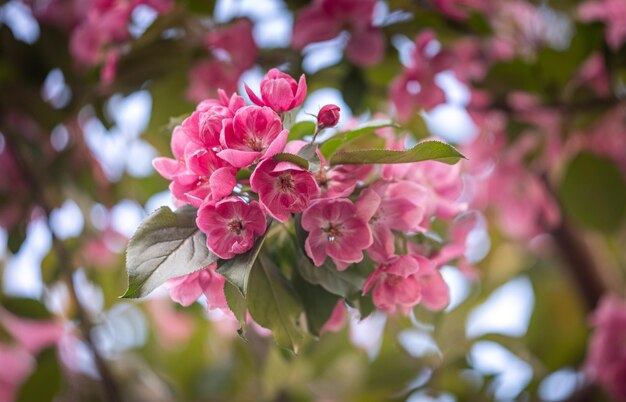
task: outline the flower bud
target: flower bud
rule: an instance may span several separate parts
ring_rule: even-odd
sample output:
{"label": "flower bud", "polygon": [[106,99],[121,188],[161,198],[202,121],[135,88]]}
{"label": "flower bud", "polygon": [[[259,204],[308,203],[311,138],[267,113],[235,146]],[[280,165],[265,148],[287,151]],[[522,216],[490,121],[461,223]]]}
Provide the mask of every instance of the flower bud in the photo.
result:
{"label": "flower bud", "polygon": [[319,112],[317,116],[318,124],[318,129],[322,129],[330,127],[334,127],[338,123],[340,112],[339,106],[333,104],[329,104],[322,107]]}

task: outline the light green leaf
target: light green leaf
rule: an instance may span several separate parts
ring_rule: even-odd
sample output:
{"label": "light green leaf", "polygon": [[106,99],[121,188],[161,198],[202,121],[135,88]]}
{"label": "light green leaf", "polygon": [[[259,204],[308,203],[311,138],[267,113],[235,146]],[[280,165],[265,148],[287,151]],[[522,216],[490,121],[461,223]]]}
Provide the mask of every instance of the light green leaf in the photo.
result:
{"label": "light green leaf", "polygon": [[355,129],[338,133],[323,143],[320,147],[322,154],[326,158],[331,157],[335,152],[368,148],[373,148],[384,147],[385,142],[383,138],[374,133],[375,131],[382,128],[391,127],[398,128],[398,125],[387,119],[379,119],[370,121],[361,125]]}
{"label": "light green leaf", "polygon": [[250,313],[254,320],[262,326],[271,330],[278,345],[297,353],[301,342],[303,338],[303,334],[297,320],[302,312],[302,306],[298,295],[276,265],[264,255],[261,255],[250,272],[250,284],[247,299]]}
{"label": "light green leaf", "polygon": [[126,268],[129,278],[128,291],[121,297],[128,298],[137,298],[146,296],[156,288],[170,279],[194,272],[216,262],[218,258],[210,252],[206,245],[206,236],[197,227],[195,221],[197,211],[194,207],[186,206],[173,212],[167,207],[161,207],[143,221],[129,242],[126,254]]}
{"label": "light green leaf", "polygon": [[334,154],[330,160],[330,165],[347,164],[386,164],[409,163],[429,160],[433,160],[449,164],[455,164],[460,158],[465,158],[460,152],[450,145],[439,141],[432,140],[422,142],[410,149],[402,151],[393,150],[377,149],[350,151],[340,151]]}
{"label": "light green leaf", "polygon": [[314,143],[308,143],[299,150],[298,154],[299,156],[306,159],[308,161],[309,167],[308,169],[312,172],[318,172],[321,166],[321,162],[319,157],[317,153],[318,145]]}
{"label": "light green leaf", "polygon": [[237,255],[231,259],[221,261],[218,267],[217,272],[224,276],[227,280],[237,288],[242,295],[247,296],[247,291],[250,272],[258,256],[263,244],[267,230],[264,235],[256,239],[255,244],[252,249],[251,249],[245,253]]}
{"label": "light green leaf", "polygon": [[289,153],[279,153],[273,156],[276,161],[283,162],[288,162],[293,163],[305,169],[309,170],[309,162],[304,157],[297,155]]}
{"label": "light green leaf", "polygon": [[290,129],[287,141],[298,140],[302,139],[306,136],[312,136],[315,132],[316,128],[316,124],[311,121],[303,121],[295,124]]}
{"label": "light green leaf", "polygon": [[606,232],[612,232],[620,228],[626,214],[626,181],[616,165],[610,160],[594,154],[584,152],[579,154],[570,162],[566,168],[560,191],[560,199],[567,214],[580,224],[590,228]]}

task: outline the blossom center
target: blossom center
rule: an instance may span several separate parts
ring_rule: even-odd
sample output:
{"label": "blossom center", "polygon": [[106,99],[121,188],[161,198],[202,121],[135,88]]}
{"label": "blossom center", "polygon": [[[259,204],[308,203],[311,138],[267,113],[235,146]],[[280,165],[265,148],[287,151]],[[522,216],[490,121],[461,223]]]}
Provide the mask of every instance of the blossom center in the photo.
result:
{"label": "blossom center", "polygon": [[289,174],[283,174],[278,177],[277,184],[278,190],[282,191],[283,192],[289,192],[294,189],[294,184],[293,177]]}
{"label": "blossom center", "polygon": [[327,240],[331,242],[336,240],[336,238],[341,236],[342,235],[340,229],[342,224],[330,223],[328,227],[328,228],[324,229],[324,231],[327,235]]}
{"label": "blossom center", "polygon": [[262,139],[257,137],[253,135],[252,135],[247,138],[246,145],[248,148],[253,150],[254,151],[259,152],[263,150],[264,149],[264,145]]}
{"label": "blossom center", "polygon": [[228,230],[238,235],[240,235],[243,230],[243,223],[241,220],[236,219],[232,220],[228,223]]}

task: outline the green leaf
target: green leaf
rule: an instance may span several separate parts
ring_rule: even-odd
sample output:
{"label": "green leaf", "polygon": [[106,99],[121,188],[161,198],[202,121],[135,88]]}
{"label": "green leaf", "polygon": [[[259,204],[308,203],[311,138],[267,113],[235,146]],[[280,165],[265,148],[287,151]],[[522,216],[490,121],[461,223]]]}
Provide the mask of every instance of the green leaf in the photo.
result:
{"label": "green leaf", "polygon": [[455,164],[460,158],[465,158],[460,152],[450,145],[439,141],[432,140],[422,142],[410,149],[402,151],[393,150],[377,149],[350,151],[340,151],[334,154],[330,160],[330,165],[345,164],[363,164],[378,163],[385,164],[406,163],[433,160],[449,164]]}
{"label": "green leaf", "polygon": [[314,143],[308,143],[302,147],[298,153],[299,156],[306,159],[308,162],[309,167],[308,169],[312,172],[318,172],[321,166],[321,162],[319,157],[317,153],[318,145]]}
{"label": "green leaf", "polygon": [[276,161],[283,162],[288,162],[293,163],[305,169],[309,170],[309,163],[306,159],[301,156],[289,153],[279,153],[273,156]]}
{"label": "green leaf", "polygon": [[246,326],[246,318],[247,306],[246,301],[242,293],[238,289],[238,288],[229,282],[225,280],[224,287],[224,292],[226,301],[230,309],[238,320],[240,327],[238,330],[238,332],[241,336],[245,338]]}
{"label": "green leaf", "polygon": [[217,272],[224,276],[227,280],[237,288],[242,295],[247,296],[247,290],[250,273],[262,247],[268,228],[264,235],[256,239],[255,246],[245,253],[237,255],[231,259],[221,261],[218,267]]}
{"label": "green leaf", "polygon": [[398,128],[399,126],[388,119],[379,119],[369,121],[352,130],[338,133],[323,143],[320,147],[323,157],[328,158],[336,152],[340,151],[355,150],[367,148],[371,148],[384,147],[385,142],[383,138],[375,134],[375,131],[382,128],[391,127]]}
{"label": "green leaf", "polygon": [[271,330],[278,345],[297,353],[303,337],[301,329],[298,323],[298,318],[302,312],[302,305],[297,294],[275,264],[262,254],[250,272],[250,284],[247,299],[250,313],[254,320],[262,326]]}
{"label": "green leaf", "polygon": [[307,281],[312,284],[319,285],[329,292],[346,298],[359,292],[366,279],[361,276],[351,268],[340,272],[331,262],[327,262],[321,266],[317,267],[311,263],[307,256],[301,255],[298,261],[297,267],[300,275]]}
{"label": "green leaf", "polygon": [[17,316],[24,318],[38,320],[51,319],[52,315],[45,307],[43,304],[36,300],[28,298],[14,297],[2,297],[0,300],[3,307],[11,313]]}
{"label": "green leaf", "polygon": [[591,153],[584,152],[579,154],[567,165],[560,190],[560,199],[567,214],[580,224],[604,232],[612,232],[621,227],[626,211],[626,182],[623,176],[613,161]]}
{"label": "green leaf", "polygon": [[62,377],[59,363],[57,359],[55,348],[49,348],[42,351],[38,356],[35,370],[21,387],[17,396],[16,401],[21,402],[29,402],[34,401],[41,402],[45,402],[54,400],[60,390]]}
{"label": "green leaf", "polygon": [[288,139],[287,141],[298,140],[302,139],[306,136],[312,136],[315,132],[316,128],[316,124],[311,121],[303,121],[297,123],[292,126],[289,132]]}
{"label": "green leaf", "polygon": [[129,278],[128,291],[121,297],[128,298],[137,298],[146,296],[156,288],[170,279],[194,272],[216,262],[218,258],[210,252],[206,245],[206,236],[197,227],[195,221],[197,211],[194,207],[185,206],[173,212],[167,207],[161,207],[144,220],[130,240],[126,255],[126,268]]}
{"label": "green leaf", "polygon": [[388,127],[399,128],[400,126],[389,119],[375,119],[366,122],[360,125],[356,128],[342,133],[346,140],[351,140],[356,138],[362,135],[374,132],[379,129]]}
{"label": "green leaf", "polygon": [[340,297],[327,291],[319,285],[314,285],[303,279],[300,275],[296,273],[293,278],[294,285],[303,303],[308,329],[311,334],[318,337],[323,326],[330,318],[339,298]]}

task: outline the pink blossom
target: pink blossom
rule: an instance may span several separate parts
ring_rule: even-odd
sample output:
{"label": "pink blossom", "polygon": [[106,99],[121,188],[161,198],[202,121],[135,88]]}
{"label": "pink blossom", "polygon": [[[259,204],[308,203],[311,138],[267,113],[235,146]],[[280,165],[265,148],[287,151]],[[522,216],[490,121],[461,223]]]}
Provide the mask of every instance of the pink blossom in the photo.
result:
{"label": "pink blossom", "polygon": [[578,11],[578,16],[582,22],[599,21],[603,21],[606,26],[605,30],[606,40],[613,50],[617,51],[626,40],[626,24],[623,22],[626,21],[626,3],[622,0],[588,0],[579,6]]}
{"label": "pink blossom", "polygon": [[249,19],[241,19],[227,26],[210,31],[205,38],[205,42],[216,58],[221,59],[226,58],[226,62],[234,69],[238,70],[241,73],[253,67],[258,54],[258,49],[253,37],[252,24]]}
{"label": "pink blossom", "polygon": [[207,234],[207,246],[214,254],[223,259],[229,259],[250,249],[254,244],[255,237],[262,235],[266,229],[266,219],[258,202],[254,201],[247,203],[240,198],[232,196],[215,203],[205,203],[200,207],[196,221],[198,228]]}
{"label": "pink blossom", "polygon": [[238,70],[227,64],[219,60],[211,59],[205,59],[193,65],[189,71],[189,85],[186,91],[186,97],[193,101],[200,101],[208,97],[215,96],[219,87],[228,92],[233,92],[237,90],[238,81],[241,74]]}
{"label": "pink blossom", "polygon": [[415,49],[412,55],[412,63],[404,72],[391,83],[390,96],[397,112],[398,117],[402,120],[408,120],[413,112],[420,108],[429,110],[445,101],[445,95],[443,91],[435,82],[435,75],[451,67],[450,55],[444,51],[440,51],[433,56],[428,47],[436,38],[432,31],[427,30],[419,34],[415,40]]}
{"label": "pink blossom", "polygon": [[338,123],[340,114],[340,110],[339,106],[333,104],[329,104],[322,107],[318,113],[317,117],[318,125],[318,130],[330,127],[334,127]]}
{"label": "pink blossom", "polygon": [[302,214],[302,227],[309,233],[305,242],[305,251],[317,267],[323,265],[327,255],[331,258],[339,270],[345,270],[349,264],[358,262],[363,259],[362,251],[372,244],[372,235],[365,219],[358,216],[356,208],[352,202],[345,198],[336,198],[334,199],[321,199],[313,202]]}
{"label": "pink blossom", "polygon": [[65,332],[61,323],[54,320],[35,320],[18,317],[7,311],[0,309],[0,325],[28,351],[33,354],[36,354],[47,347],[57,344]]}
{"label": "pink blossom", "polygon": [[308,206],[310,200],[319,193],[319,189],[313,176],[310,172],[294,164],[286,162],[278,162],[269,158],[258,164],[251,177],[250,182],[253,191],[258,192],[260,203],[269,214],[281,222],[288,220],[291,213],[300,213]]}
{"label": "pink blossom", "polygon": [[325,323],[320,332],[322,333],[327,332],[337,332],[341,330],[344,326],[346,322],[346,318],[347,314],[345,304],[343,300],[339,300],[335,306],[328,321]]}
{"label": "pink blossom", "polygon": [[21,386],[35,367],[35,361],[31,355],[23,349],[18,346],[11,346],[0,343],[0,360],[2,363],[0,366],[0,401],[4,401],[8,402],[16,400],[17,394]]}
{"label": "pink blossom", "polygon": [[626,302],[613,295],[607,295],[601,301],[599,306],[593,314],[592,323],[595,329],[590,341],[584,369],[590,378],[604,386],[617,400],[626,400]]}
{"label": "pink blossom", "polygon": [[291,110],[301,105],[304,101],[307,90],[306,81],[303,73],[297,83],[292,77],[274,68],[269,71],[261,82],[260,86],[261,92],[261,99],[259,99],[253,91],[245,84],[245,88],[250,100],[259,106],[266,106],[279,113]]}
{"label": "pink blossom", "polygon": [[369,224],[373,237],[373,243],[367,250],[368,254],[375,262],[385,262],[395,254],[395,239],[392,229],[405,233],[423,231],[421,224],[425,218],[425,214],[429,200],[428,190],[417,184],[407,181],[392,183],[380,181],[375,183],[369,188],[363,190],[356,204],[357,210],[360,216],[368,219]]}
{"label": "pink blossom", "polygon": [[394,257],[379,266],[367,279],[363,288],[364,295],[373,287],[373,301],[377,308],[391,314],[396,313],[399,309],[403,314],[408,315],[414,306],[421,302],[427,308],[431,310],[439,310],[445,307],[449,302],[449,290],[441,275],[432,262],[420,255],[405,255]]}
{"label": "pink blossom", "polygon": [[218,156],[236,167],[246,167],[262,158],[268,158],[282,151],[285,145],[288,134],[288,130],[282,130],[282,124],[279,116],[269,107],[247,106],[237,110],[231,124],[225,121],[220,140],[223,150],[219,152]]}
{"label": "pink blossom", "polygon": [[587,86],[593,90],[598,96],[603,97],[609,95],[611,90],[608,75],[606,70],[604,58],[600,52],[594,52],[583,64],[574,79],[574,82]]}
{"label": "pink blossom", "polygon": [[345,50],[347,58],[354,64],[362,66],[369,66],[379,63],[384,54],[385,46],[384,36],[378,28],[373,26],[372,22],[376,0],[316,0],[310,5],[303,8],[297,13],[294,25],[293,40],[293,46],[297,49],[303,49],[307,44],[333,39],[345,29],[350,31],[350,37]]}
{"label": "pink blossom", "polygon": [[205,295],[209,309],[219,308],[220,309],[228,309],[223,290],[225,278],[216,272],[217,264],[214,263],[206,267],[190,274],[168,280],[167,285],[172,300],[184,306],[188,306],[195,302],[201,295]]}
{"label": "pink blossom", "polygon": [[[167,348],[171,348],[182,345],[186,345],[188,341],[195,329],[195,323],[193,319],[193,315],[188,312],[179,310],[166,298],[155,298],[150,300],[145,304],[155,327],[154,333],[160,344]],[[170,288],[170,295],[172,292],[172,288]],[[226,305],[224,300],[224,307]]]}
{"label": "pink blossom", "polygon": [[105,59],[105,63],[101,70],[100,77],[100,81],[102,85],[106,86],[110,85],[114,82],[117,75],[117,67],[119,60],[120,53],[116,48],[106,53]]}
{"label": "pink blossom", "polygon": [[178,175],[186,171],[186,165],[184,151],[185,147],[190,140],[189,136],[182,126],[175,126],[170,142],[171,148],[174,158],[158,157],[152,161],[152,165],[159,174],[166,179],[173,180]]}

